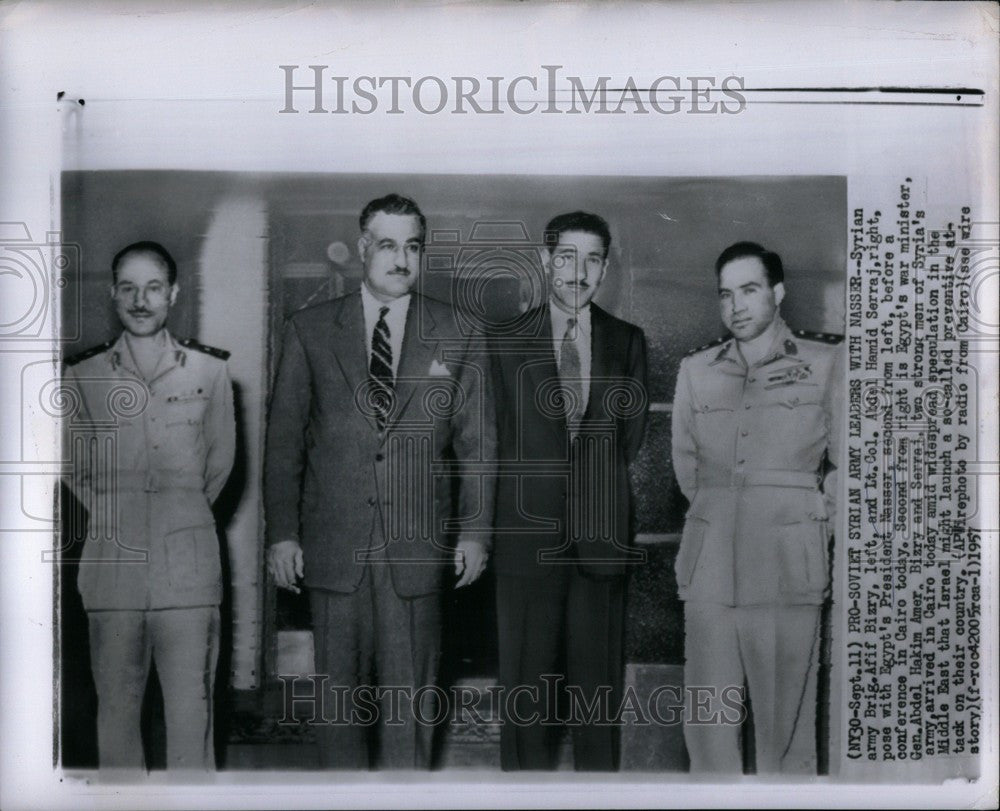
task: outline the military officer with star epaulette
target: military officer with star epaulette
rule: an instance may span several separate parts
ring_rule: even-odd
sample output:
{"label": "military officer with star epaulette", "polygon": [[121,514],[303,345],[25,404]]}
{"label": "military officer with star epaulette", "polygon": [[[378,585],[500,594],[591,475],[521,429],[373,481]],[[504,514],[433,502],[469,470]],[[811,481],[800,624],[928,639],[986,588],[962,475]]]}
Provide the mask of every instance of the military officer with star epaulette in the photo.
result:
{"label": "military officer with star epaulette", "polygon": [[675,566],[680,596],[685,602],[685,738],[693,771],[741,772],[739,691],[748,690],[753,712],[757,773],[816,773],[815,715],[821,607],[830,587],[828,551],[837,494],[836,477],[841,419],[843,360],[840,337],[789,330],[778,310],[785,293],[782,264],[778,255],[752,242],[739,242],[724,250],[715,264],[721,317],[731,335],[691,353],[681,362],[672,414],[672,456],[677,479],[690,504]]}
{"label": "military officer with star epaulette", "polygon": [[226,362],[229,353],[170,335],[165,323],[179,291],[175,261],[159,243],[139,242],[122,249],[112,260],[112,299],[124,332],[116,339],[65,361],[64,386],[73,411],[65,420],[66,458],[73,468],[67,482],[90,515],[77,583],[88,615],[92,669],[98,700],[98,750],[101,769],[143,769],[144,764],[140,725],[141,707],[151,664],[155,664],[164,699],[168,769],[214,769],[212,694],[219,648],[222,581],[219,546],[211,506],[228,478],[234,459],[235,425],[232,389]]}

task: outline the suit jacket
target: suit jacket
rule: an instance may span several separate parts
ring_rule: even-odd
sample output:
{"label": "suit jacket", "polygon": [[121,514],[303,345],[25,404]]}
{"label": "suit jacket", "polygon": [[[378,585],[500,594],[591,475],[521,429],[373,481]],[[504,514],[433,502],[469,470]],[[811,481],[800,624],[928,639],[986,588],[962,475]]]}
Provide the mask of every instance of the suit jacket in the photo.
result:
{"label": "suit jacket", "polygon": [[636,457],[642,442],[647,415],[645,337],[640,329],[591,304],[591,375],[589,399],[579,431],[571,435],[557,392],[559,383],[548,303],[527,313],[517,334],[492,334],[490,348],[497,405],[499,458],[494,561],[498,574],[542,578],[559,565],[577,565],[586,575],[615,577],[626,573],[628,564],[639,560],[636,550],[630,548],[632,511],[628,466]]}
{"label": "suit jacket", "polygon": [[362,301],[358,292],[296,312],[287,322],[278,370],[271,397],[265,463],[265,503],[268,544],[295,539],[303,546],[306,586],[342,592],[356,591],[368,560],[390,563],[394,588],[403,598],[428,594],[440,588],[456,535],[489,545],[489,528],[493,518],[495,437],[493,405],[482,338],[462,333],[449,305],[415,294],[411,297],[395,385],[396,405],[385,432],[379,432],[370,396]]}
{"label": "suit jacket", "polygon": [[225,360],[230,353],[166,334],[163,354],[153,377],[145,382],[134,365],[124,336],[65,360],[64,386],[73,408],[64,421],[64,459],[73,465],[67,482],[77,499],[89,512],[88,532],[80,561],[78,585],[86,610],[139,610],[218,605],[223,594],[220,549],[211,507],[226,482],[235,458],[235,423],[232,388]]}
{"label": "suit jacket", "polygon": [[675,567],[681,599],[728,605],[787,605],[823,603],[829,584],[828,546],[831,517],[836,514],[837,470],[824,462],[837,463],[843,407],[843,349],[840,336],[793,331],[780,321],[771,347],[763,358],[748,369],[731,337],[690,353],[680,364],[672,418],[672,457],[678,483],[690,503]]}

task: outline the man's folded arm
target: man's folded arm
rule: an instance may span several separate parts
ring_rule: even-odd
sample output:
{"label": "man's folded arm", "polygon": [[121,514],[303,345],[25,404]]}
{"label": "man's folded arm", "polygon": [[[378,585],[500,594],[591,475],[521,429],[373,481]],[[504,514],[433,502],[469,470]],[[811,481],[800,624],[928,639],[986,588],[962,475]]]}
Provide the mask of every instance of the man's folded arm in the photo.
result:
{"label": "man's folded arm", "polygon": [[288,540],[299,541],[301,487],[305,461],[305,435],[309,412],[311,377],[307,358],[294,323],[290,318],[285,328],[281,355],[271,397],[268,419],[264,472],[264,494],[268,545]]}
{"label": "man's folded arm", "polygon": [[825,506],[832,523],[835,518],[838,500],[840,454],[843,435],[845,376],[845,351],[842,345],[837,347],[835,358],[826,387],[825,408],[828,441],[827,454],[828,463],[823,480],[823,490]]}
{"label": "man's folded arm", "polygon": [[641,447],[645,433],[648,415],[647,358],[645,335],[641,329],[634,329],[629,346],[627,376],[640,389],[634,393],[642,406],[635,415],[628,418],[626,425],[626,461],[630,464],[635,460]]}
{"label": "man's folded arm", "polygon": [[671,438],[672,460],[676,479],[683,494],[691,502],[694,498],[697,487],[697,450],[694,439],[694,430],[691,392],[687,360],[681,362],[678,374],[672,410],[672,423]]}
{"label": "man's folded arm", "polygon": [[497,447],[495,406],[490,365],[484,336],[476,334],[469,339],[457,378],[464,394],[464,406],[457,410],[453,418],[452,446],[458,463],[459,491],[457,517],[469,519],[459,531],[459,541],[476,541],[489,550],[492,546],[492,526],[494,517]]}
{"label": "man's folded arm", "polygon": [[65,366],[63,372],[62,386],[66,400],[74,406],[60,421],[61,458],[63,466],[62,481],[81,504],[90,505],[94,486],[92,461],[86,452],[86,445],[78,446],[75,442],[76,436],[83,430],[90,430],[93,425],[82,386],[73,367]]}
{"label": "man's folded arm", "polygon": [[206,494],[210,503],[214,503],[221,492],[232,470],[235,454],[236,431],[232,384],[227,365],[222,364],[214,382],[205,421],[207,445],[206,474]]}

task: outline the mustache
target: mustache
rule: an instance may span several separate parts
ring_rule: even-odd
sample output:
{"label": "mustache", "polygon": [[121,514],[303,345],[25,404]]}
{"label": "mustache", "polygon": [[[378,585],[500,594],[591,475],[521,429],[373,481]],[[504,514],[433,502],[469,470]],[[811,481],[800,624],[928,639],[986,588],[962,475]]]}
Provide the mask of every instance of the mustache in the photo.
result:
{"label": "mustache", "polygon": [[567,286],[576,287],[585,289],[589,289],[590,287],[589,283],[584,280],[579,281],[570,281],[566,283]]}

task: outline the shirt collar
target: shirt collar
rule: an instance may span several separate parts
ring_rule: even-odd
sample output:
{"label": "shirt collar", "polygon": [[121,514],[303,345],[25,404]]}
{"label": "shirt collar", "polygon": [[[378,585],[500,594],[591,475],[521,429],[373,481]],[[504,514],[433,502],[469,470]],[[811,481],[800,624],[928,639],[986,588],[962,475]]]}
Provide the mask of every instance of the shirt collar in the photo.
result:
{"label": "shirt collar", "polygon": [[578,330],[581,334],[586,335],[590,334],[591,318],[591,312],[589,304],[580,310],[573,316],[550,300],[549,303],[550,317],[552,324],[554,337],[561,340],[566,332],[569,319],[575,317]]}
{"label": "shirt collar", "polygon": [[[798,355],[798,348],[792,332],[780,316],[776,316],[776,329],[768,350],[762,358],[756,365],[761,366],[781,357]],[[713,365],[725,361],[737,363],[742,363],[735,338],[729,338],[722,346],[711,363]]]}
{"label": "shirt collar", "polygon": [[[107,357],[112,369],[116,371],[121,369],[136,377],[141,377],[134,359],[127,336],[127,332],[123,330],[108,351]],[[186,358],[186,352],[179,345],[168,329],[164,327],[161,355],[156,376],[159,377],[161,373],[179,363],[183,365]],[[173,355],[166,364],[164,356],[169,353]]]}
{"label": "shirt collar", "polygon": [[388,317],[395,317],[407,311],[412,293],[388,302],[382,302],[373,295],[366,284],[362,282],[361,289],[362,304],[366,316],[374,323],[378,319],[381,307],[389,307]]}
{"label": "shirt collar", "polygon": [[767,352],[757,365],[763,365],[781,357],[798,355],[798,348],[790,329],[780,316],[776,316],[776,329],[771,343]]}

